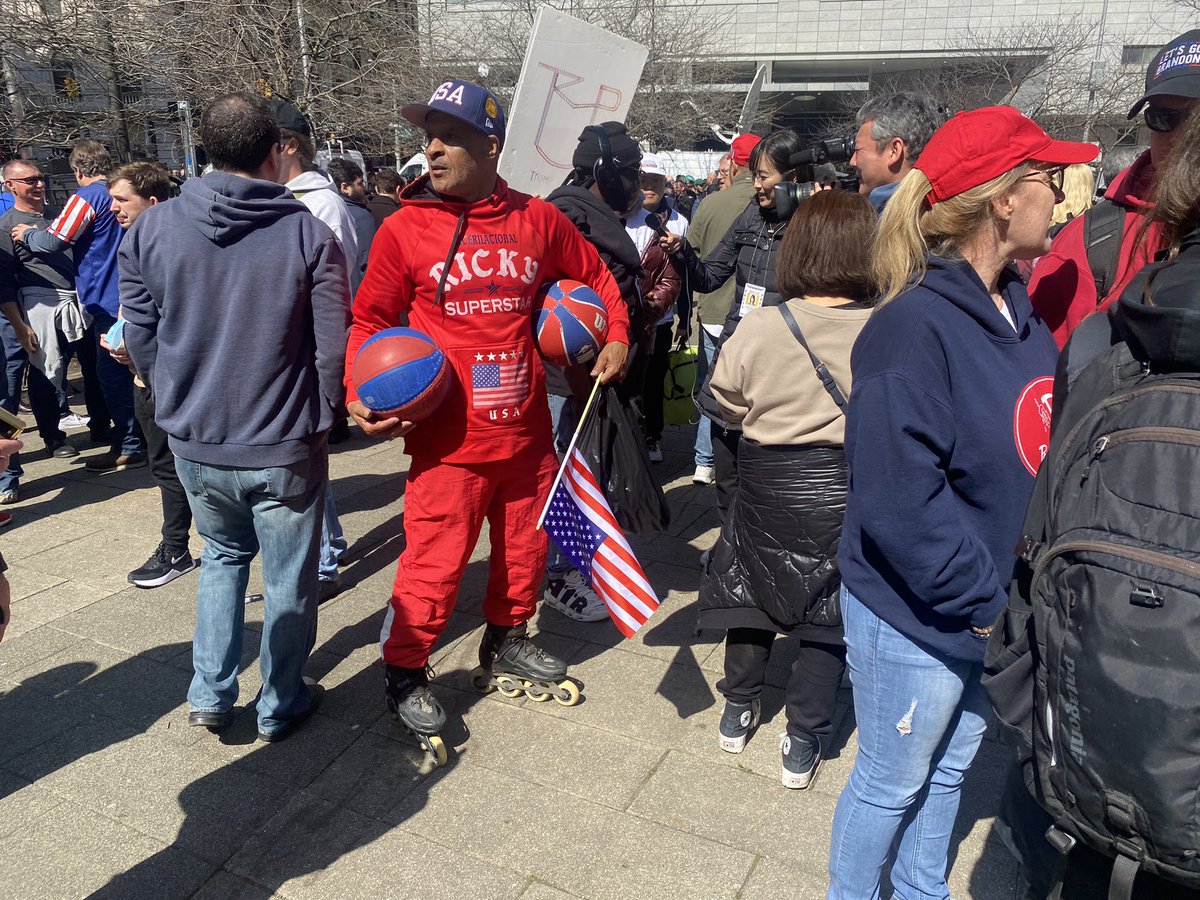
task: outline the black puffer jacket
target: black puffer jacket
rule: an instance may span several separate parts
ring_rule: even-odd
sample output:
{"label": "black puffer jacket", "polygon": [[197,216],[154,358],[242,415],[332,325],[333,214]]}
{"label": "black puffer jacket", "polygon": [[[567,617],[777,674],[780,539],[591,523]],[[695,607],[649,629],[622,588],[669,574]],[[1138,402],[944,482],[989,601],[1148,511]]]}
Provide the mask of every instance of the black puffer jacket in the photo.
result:
{"label": "black puffer jacket", "polygon": [[842,447],[765,447],[745,439],[740,450],[738,495],[711,554],[701,587],[699,625],[704,628],[763,627],[783,633],[802,628],[806,639],[840,643],[842,634],[836,596],[840,586],[836,558],[846,500],[846,461]]}
{"label": "black puffer jacket", "polygon": [[[717,343],[717,352],[740,323],[742,299],[747,284],[764,288],[762,306],[778,306],[783,300],[776,286],[775,273],[775,259],[788,222],[778,220],[773,209],[764,210],[753,199],[731,227],[722,240],[706,258],[701,260],[691,246],[685,242],[680,256],[689,289],[706,293],[715,291],[732,276],[736,278],[733,302],[728,311],[723,329]],[[719,408],[706,381],[697,397],[697,403],[702,413],[714,421],[724,425]]]}

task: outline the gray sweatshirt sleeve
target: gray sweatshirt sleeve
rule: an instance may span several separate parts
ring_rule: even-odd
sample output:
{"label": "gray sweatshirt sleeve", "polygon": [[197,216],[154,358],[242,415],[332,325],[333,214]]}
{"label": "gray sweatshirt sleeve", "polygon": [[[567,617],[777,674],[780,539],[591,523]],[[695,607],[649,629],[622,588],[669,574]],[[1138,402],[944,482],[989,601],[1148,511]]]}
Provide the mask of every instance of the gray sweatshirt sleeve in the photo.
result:
{"label": "gray sweatshirt sleeve", "polygon": [[331,235],[318,246],[312,269],[312,285],[311,310],[316,349],[316,363],[322,395],[332,409],[343,403],[345,358],[350,318],[350,296],[346,257],[336,239]]}

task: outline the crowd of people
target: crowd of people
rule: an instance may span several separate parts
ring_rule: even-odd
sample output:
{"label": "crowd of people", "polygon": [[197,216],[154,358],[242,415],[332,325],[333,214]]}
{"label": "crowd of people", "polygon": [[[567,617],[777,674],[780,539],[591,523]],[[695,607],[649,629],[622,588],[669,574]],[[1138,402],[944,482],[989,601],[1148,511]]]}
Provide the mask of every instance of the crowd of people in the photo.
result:
{"label": "crowd of people", "polygon": [[[425,135],[429,172],[407,186],[391,169],[369,174],[345,158],[317,167],[310,123],[292,103],[235,92],[210,102],[198,130],[214,170],[175,189],[164,167],[142,161],[115,167],[103,145],[84,140],[69,157],[79,188],[61,211],[47,209],[43,173],[32,160],[10,160],[0,172],[14,204],[0,219],[0,337],[7,362],[3,409],[17,414],[24,386],[38,433],[53,458],[80,453],[66,431],[84,427],[108,448],[84,466],[95,475],[148,465],[163,502],[162,543],[129,581],[151,589],[199,568],[188,724],[219,731],[235,717],[249,563],[261,555],[265,597],[257,728],[262,741],[284,740],[321,704],[323,688],[304,674],[321,602],[337,593],[346,545],[329,482],[328,449],[356,427],[372,439],[403,438],[409,464],[403,515],[405,539],[380,636],[385,704],[439,762],[445,717],[428,668],[485,520],[491,546],[476,686],[571,704],[580,697],[563,661],[533,642],[526,627],[539,602],[581,622],[605,621],[608,610],[584,577],[536,525],[593,381],[615,384],[642,415],[647,462],[662,461],[664,376],[670,351],[695,343],[699,365],[694,483],[712,486],[721,531],[699,574],[698,626],[725,633],[719,749],[739,754],[760,725],[766,667],[778,635],[796,640],[780,752],[782,785],[802,791],[816,778],[832,734],[836,697],[848,670],[858,731],[858,757],[832,819],[830,898],[879,897],[948,897],[947,864],[961,788],[991,717],[984,669],[1032,706],[1036,679],[1000,665],[1018,628],[999,629],[1020,564],[1017,539],[1036,530],[1030,498],[1060,443],[1050,418],[1094,358],[1128,343],[1136,372],[1197,371],[1184,342],[1200,297],[1190,276],[1200,219],[1200,75],[1184,62],[1200,31],[1169,42],[1152,61],[1132,117],[1142,114],[1151,144],[1094,197],[1096,145],[1056,139],[1011,106],[988,106],[947,117],[935,99],[910,92],[871,98],[859,111],[851,163],[860,191],[820,183],[794,210],[783,202],[804,146],[794,131],[739,135],[705,184],[675,178],[616,121],[583,130],[565,183],[543,200],[511,189],[497,173],[507,125],[499,100],[483,86],[453,79],[401,113]],[[367,409],[349,373],[356,352],[374,333],[403,323],[428,334],[454,372],[447,398],[432,417],[415,423]],[[1108,878],[1105,853],[1072,857],[1050,839],[1064,815],[1048,816],[1029,753],[1014,759],[1001,831],[1030,873],[1028,896],[1092,896]],[[607,308],[608,338],[593,365],[561,368],[540,360],[530,321],[538,288],[561,278],[590,284]],[[20,442],[0,439],[0,504],[19,500]],[[1154,870],[1134,883],[1126,868],[1112,883],[1140,896],[1194,896]],[[67,406],[67,365],[78,359],[88,419]],[[1128,840],[1117,851],[1154,864],[1165,851]],[[193,525],[205,545],[198,564],[187,549]],[[5,581],[0,584],[0,637],[10,612]],[[1156,303],[1183,311],[1171,318],[1146,315]]]}

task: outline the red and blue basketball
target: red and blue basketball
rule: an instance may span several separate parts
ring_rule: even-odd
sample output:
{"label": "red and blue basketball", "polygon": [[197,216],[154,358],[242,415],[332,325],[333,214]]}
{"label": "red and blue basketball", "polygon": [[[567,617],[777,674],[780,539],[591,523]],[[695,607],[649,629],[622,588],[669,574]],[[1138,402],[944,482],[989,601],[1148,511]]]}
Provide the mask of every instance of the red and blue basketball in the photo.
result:
{"label": "red and blue basketball", "polygon": [[403,327],[394,327],[377,332],[362,344],[355,357],[352,369],[352,377],[361,402],[372,412],[385,417],[397,417],[404,421],[420,421],[433,413],[446,397],[450,386],[451,373],[446,357],[429,336],[417,330]]}
{"label": "red and blue basketball", "polygon": [[606,339],[608,327],[607,309],[598,294],[589,287],[576,281],[562,280],[544,285],[539,291],[535,335],[540,352],[546,360],[560,366],[591,363],[595,360]]}

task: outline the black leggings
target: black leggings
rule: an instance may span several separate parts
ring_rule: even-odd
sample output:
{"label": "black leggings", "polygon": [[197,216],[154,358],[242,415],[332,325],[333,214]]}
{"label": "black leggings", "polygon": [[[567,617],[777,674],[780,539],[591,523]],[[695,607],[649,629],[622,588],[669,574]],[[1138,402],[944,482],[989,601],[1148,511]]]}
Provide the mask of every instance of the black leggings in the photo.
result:
{"label": "black leggings", "polygon": [[[844,645],[801,640],[799,654],[793,666],[786,690],[787,731],[789,735],[811,741],[818,738],[827,747],[833,730],[833,718],[837,696],[846,667],[846,650]],[[716,687],[726,699],[741,703],[760,698],[771,650],[776,634],[767,630],[748,628],[732,628],[727,633],[725,652],[725,675]]]}

